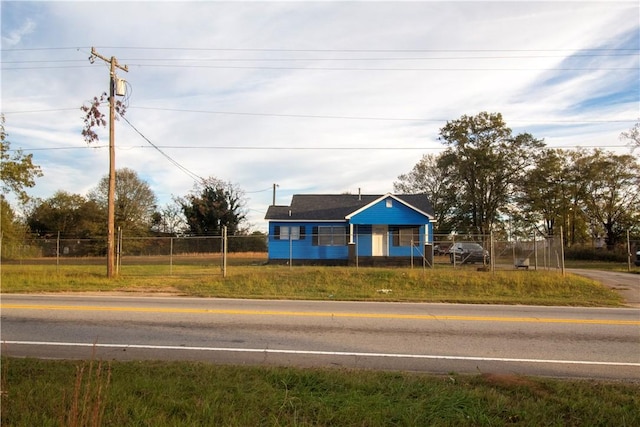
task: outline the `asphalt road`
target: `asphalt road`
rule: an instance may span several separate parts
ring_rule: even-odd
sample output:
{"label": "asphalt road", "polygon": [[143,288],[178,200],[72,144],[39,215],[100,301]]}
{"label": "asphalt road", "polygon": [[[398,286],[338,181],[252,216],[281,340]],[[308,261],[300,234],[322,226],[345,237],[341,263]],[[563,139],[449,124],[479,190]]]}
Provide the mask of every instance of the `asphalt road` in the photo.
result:
{"label": "asphalt road", "polygon": [[640,308],[587,308],[440,304],[287,301],[152,297],[32,295],[6,295],[1,296],[1,329],[2,353],[7,355],[53,358],[90,358],[93,354],[100,359],[141,360],[146,359],[211,361],[217,363],[314,366],[417,371],[439,373],[473,373],[482,372],[607,379],[640,380]]}
{"label": "asphalt road", "polygon": [[605,271],[586,269],[568,269],[569,272],[587,277],[600,282],[607,287],[619,293],[624,299],[627,306],[640,308],[640,275],[617,271]]}

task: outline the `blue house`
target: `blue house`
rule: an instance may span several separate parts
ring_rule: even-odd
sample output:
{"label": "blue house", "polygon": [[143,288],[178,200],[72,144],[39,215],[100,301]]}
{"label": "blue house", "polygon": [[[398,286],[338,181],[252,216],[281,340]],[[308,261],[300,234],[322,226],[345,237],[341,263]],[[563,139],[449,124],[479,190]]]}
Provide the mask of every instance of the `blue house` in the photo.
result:
{"label": "blue house", "polygon": [[281,263],[352,265],[357,264],[400,264],[425,254],[430,261],[432,254],[431,247],[434,216],[433,209],[425,194],[397,195],[388,193],[384,195],[353,195],[349,194],[331,195],[294,195],[290,206],[275,205],[268,208],[265,218],[269,223],[268,253],[270,262]]}

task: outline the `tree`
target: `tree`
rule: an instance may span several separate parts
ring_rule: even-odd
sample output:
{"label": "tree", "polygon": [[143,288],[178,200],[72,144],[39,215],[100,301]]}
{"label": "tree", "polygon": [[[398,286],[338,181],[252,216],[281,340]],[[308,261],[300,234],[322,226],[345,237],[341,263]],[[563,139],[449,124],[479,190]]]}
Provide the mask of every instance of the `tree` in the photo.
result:
{"label": "tree", "polygon": [[[137,174],[134,170],[126,168],[116,170],[115,207],[115,223],[116,227],[120,227],[130,235],[143,235],[147,234],[151,227],[152,221],[152,216],[156,209],[156,196],[147,183],[139,178]],[[101,180],[96,188],[89,193],[89,199],[95,201],[106,213],[108,200],[108,176],[104,176]]]}
{"label": "tree", "polygon": [[544,234],[548,236],[553,236],[555,232],[555,227],[564,203],[564,193],[563,188],[567,170],[566,157],[562,150],[544,149],[533,158],[534,164],[532,168],[526,170],[518,184],[518,190],[517,203],[526,221],[531,224],[537,224],[541,222],[544,224]]}
{"label": "tree", "polygon": [[628,140],[632,148],[632,152],[636,148],[640,148],[640,120],[632,128],[627,131],[620,133],[620,139],[624,140]]}
{"label": "tree", "polygon": [[50,198],[35,204],[27,216],[27,224],[32,232],[44,237],[60,233],[61,237],[90,238],[104,234],[105,228],[104,219],[105,213],[95,201],[87,200],[84,196],[63,191],[58,191]]}
{"label": "tree", "polygon": [[182,211],[182,207],[177,202],[172,204],[168,204],[161,210],[155,212],[152,216],[152,231],[160,233],[167,233],[175,236],[176,235],[183,232],[187,227]]}
{"label": "tree", "polygon": [[[87,144],[99,141],[99,137],[95,130],[96,127],[106,127],[107,121],[105,114],[100,111],[100,106],[108,101],[107,93],[103,93],[98,97],[94,97],[89,103],[89,105],[84,105],[80,108],[85,114],[83,119],[84,125],[82,130],[82,134]],[[116,121],[120,117],[124,117],[126,110],[126,106],[121,100],[116,100],[114,104],[116,113],[115,117]]]}
{"label": "tree", "polygon": [[439,167],[451,171],[452,188],[455,192],[457,201],[458,231],[465,231],[486,235],[499,220],[500,210],[511,202],[514,185],[519,181],[522,174],[532,163],[535,155],[544,146],[543,142],[526,133],[513,136],[511,129],[506,126],[501,114],[483,112],[474,117],[463,116],[459,119],[447,123],[440,131],[440,140],[449,147],[440,157]]}
{"label": "tree", "polygon": [[10,205],[5,199],[4,196],[0,195],[0,255],[2,259],[14,259],[23,255],[23,250],[25,246],[25,241],[28,237],[28,231],[23,222],[21,222]]}
{"label": "tree", "polygon": [[632,155],[617,155],[596,148],[591,154],[587,154],[584,159],[585,168],[583,174],[583,179],[586,183],[585,210],[603,226],[606,235],[605,239],[608,248],[612,250],[626,230],[630,228],[640,220],[640,164]]}
{"label": "tree", "polygon": [[181,206],[189,228],[190,232],[197,235],[221,235],[223,226],[227,226],[227,234],[235,235],[246,218],[244,211],[244,192],[229,182],[226,182],[214,177],[210,177],[195,185],[191,193],[176,200]]}
{"label": "tree", "polygon": [[417,163],[409,173],[398,175],[398,181],[393,182],[394,191],[399,193],[414,194],[426,194],[430,201],[434,210],[435,218],[434,234],[445,234],[450,232],[454,226],[455,222],[454,214],[455,200],[455,192],[451,191],[451,185],[450,174],[448,170],[443,168],[439,164],[440,157],[430,154],[423,156],[421,160]]}
{"label": "tree", "polygon": [[35,184],[35,178],[43,176],[41,168],[33,163],[32,158],[32,154],[24,155],[22,150],[16,150],[12,156],[8,153],[11,151],[10,142],[6,140],[7,135],[4,126],[5,120],[4,115],[0,115],[0,176],[2,195],[4,198],[9,193],[13,192],[21,203],[25,203],[30,199],[24,188],[32,188]]}

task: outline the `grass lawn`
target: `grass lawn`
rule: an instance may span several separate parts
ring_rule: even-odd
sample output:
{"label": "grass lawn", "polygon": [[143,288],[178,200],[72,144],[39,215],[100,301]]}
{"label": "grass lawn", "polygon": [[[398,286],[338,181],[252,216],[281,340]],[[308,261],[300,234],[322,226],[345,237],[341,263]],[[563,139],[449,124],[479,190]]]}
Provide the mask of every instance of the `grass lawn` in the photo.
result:
{"label": "grass lawn", "polygon": [[473,376],[450,375],[438,376],[417,374],[343,370],[220,366],[197,363],[167,362],[77,362],[2,358],[2,426],[44,426],[53,425],[80,426],[98,425],[113,426],[214,426],[451,426],[542,425],[575,426],[595,425],[608,426],[640,426],[640,384],[545,379],[505,375],[480,374]]}
{"label": "grass lawn", "polygon": [[622,303],[620,295],[587,278],[551,270],[518,270],[479,271],[475,265],[454,269],[438,265],[433,269],[411,268],[296,267],[264,265],[230,265],[224,278],[218,265],[202,260],[197,263],[168,266],[155,264],[140,264],[123,267],[117,279],[107,280],[104,265],[74,265],[6,264],[2,266],[2,293],[62,292],[126,292],[167,293],[189,296],[278,299],[345,300],[515,304],[594,306],[616,306]]}

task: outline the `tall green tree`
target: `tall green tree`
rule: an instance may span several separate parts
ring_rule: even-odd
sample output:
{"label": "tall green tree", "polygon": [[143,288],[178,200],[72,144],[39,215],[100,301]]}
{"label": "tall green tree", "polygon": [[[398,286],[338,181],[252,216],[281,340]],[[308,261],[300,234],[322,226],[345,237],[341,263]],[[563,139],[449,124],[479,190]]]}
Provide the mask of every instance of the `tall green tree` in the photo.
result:
{"label": "tall green tree", "polygon": [[553,236],[556,231],[556,224],[560,219],[560,215],[565,203],[565,186],[566,174],[568,166],[566,162],[567,157],[561,150],[551,149],[543,149],[533,159],[533,167],[525,170],[517,186],[518,190],[516,202],[520,211],[527,222],[536,225],[540,223],[544,224],[543,234]]}
{"label": "tall green tree", "polygon": [[609,249],[614,248],[626,231],[631,228],[640,221],[640,164],[634,156],[628,155],[619,155],[599,149],[595,149],[584,157],[584,163],[583,178],[586,183],[585,209],[588,214],[600,223],[604,230],[606,244]]}
{"label": "tall green tree", "polygon": [[84,238],[94,238],[103,235],[106,229],[105,212],[95,201],[89,200],[82,195],[69,193],[61,190],[48,199],[36,203],[27,216],[26,220],[30,230],[40,236],[50,236],[60,233],[61,237]]}
{"label": "tall green tree", "polygon": [[410,172],[398,176],[398,180],[394,182],[393,186],[395,192],[408,194],[426,194],[430,201],[434,210],[435,219],[434,234],[447,234],[455,227],[455,209],[456,203],[455,192],[451,191],[451,185],[450,172],[439,163],[440,156],[430,154],[423,156]]}
{"label": "tall green tree", "polygon": [[227,226],[227,234],[232,235],[237,234],[246,218],[244,210],[245,203],[243,191],[232,184],[213,177],[209,177],[200,183],[196,183],[191,193],[176,200],[181,206],[189,228],[190,232],[197,235],[221,235],[223,226]]}
{"label": "tall green tree", "polygon": [[15,150],[11,156],[10,142],[6,139],[8,135],[5,131],[5,120],[4,115],[0,115],[0,177],[2,196],[5,197],[10,193],[14,193],[18,200],[23,203],[27,202],[29,198],[26,188],[34,187],[36,178],[43,176],[41,168],[33,163],[32,154],[25,155],[21,150]]}
{"label": "tall green tree", "polygon": [[12,193],[18,202],[24,205],[31,199],[26,189],[35,186],[35,179],[43,175],[40,167],[33,163],[32,154],[26,155],[20,150],[11,150],[11,144],[7,139],[8,135],[5,130],[5,116],[0,113],[0,238],[2,245],[2,250],[0,255],[4,258],[10,258],[19,252],[12,249],[22,245],[24,240],[27,236],[27,229],[23,222],[19,219],[9,201],[8,196]]}
{"label": "tall green tree", "polygon": [[440,140],[448,147],[439,160],[440,167],[451,171],[451,183],[450,190],[456,193],[457,231],[483,234],[488,234],[492,228],[500,219],[500,210],[512,201],[514,187],[520,180],[523,173],[533,162],[536,155],[544,146],[543,142],[526,133],[513,136],[511,130],[504,121],[501,114],[482,112],[475,116],[463,116],[459,119],[447,123],[440,131]]}
{"label": "tall green tree", "polygon": [[28,234],[28,230],[24,223],[18,217],[11,206],[3,196],[0,196],[0,255],[1,259],[13,259],[18,258],[23,255],[23,250]]}
{"label": "tall green tree", "polygon": [[[144,180],[140,179],[134,170],[126,168],[116,170],[115,207],[115,225],[122,228],[129,236],[134,235],[140,236],[145,235],[150,231],[157,205],[155,194],[150,187]],[[89,199],[95,201],[106,213],[108,200],[108,176],[104,176],[100,181],[96,188],[89,193]]]}

